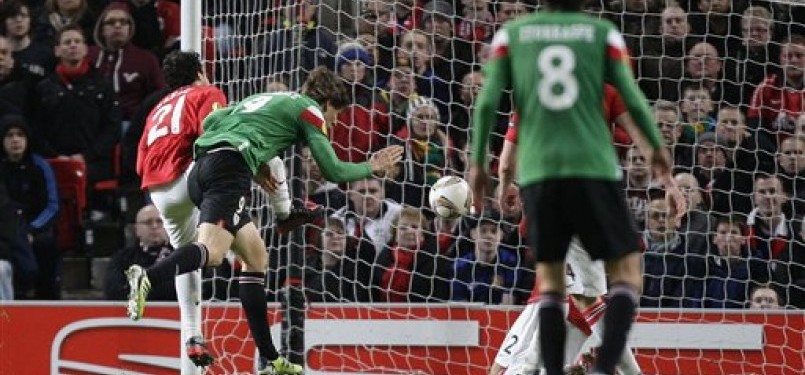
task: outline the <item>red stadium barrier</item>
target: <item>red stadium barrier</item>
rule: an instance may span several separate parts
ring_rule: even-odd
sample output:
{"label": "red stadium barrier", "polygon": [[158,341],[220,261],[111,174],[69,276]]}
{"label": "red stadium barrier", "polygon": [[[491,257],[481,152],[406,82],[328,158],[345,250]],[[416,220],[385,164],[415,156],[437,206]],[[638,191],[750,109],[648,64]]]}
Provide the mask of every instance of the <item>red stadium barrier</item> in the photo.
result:
{"label": "red stadium barrier", "polygon": [[[305,331],[308,374],[457,374],[480,375],[485,373],[508,327],[520,310],[470,305],[314,305],[308,312]],[[0,303],[0,374],[117,374],[122,370],[151,374],[175,374],[178,368],[179,311],[174,304],[163,303],[149,306],[146,319],[135,323],[127,319],[123,303],[19,303]],[[759,313],[733,310],[721,312],[699,310],[663,311],[642,311],[631,341],[637,350],[640,364],[646,374],[802,374],[805,367],[805,313],[798,311]],[[248,328],[237,304],[218,304],[205,307],[206,336],[214,338],[212,344],[214,352],[240,353],[214,366],[205,374],[225,374],[249,372],[253,362],[254,346],[246,340]],[[277,340],[280,330],[276,306],[272,306],[270,317]]]}

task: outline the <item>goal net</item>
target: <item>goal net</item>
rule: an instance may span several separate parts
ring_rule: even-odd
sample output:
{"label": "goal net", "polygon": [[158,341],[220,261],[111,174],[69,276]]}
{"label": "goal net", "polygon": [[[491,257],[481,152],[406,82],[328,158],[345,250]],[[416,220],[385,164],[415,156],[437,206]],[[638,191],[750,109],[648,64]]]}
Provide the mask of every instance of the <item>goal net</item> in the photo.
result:
{"label": "goal net", "polygon": [[[269,245],[268,295],[275,340],[289,358],[304,360],[309,374],[486,374],[500,346],[507,348],[504,336],[527,301],[535,278],[533,256],[518,233],[519,209],[502,210],[490,196],[483,214],[454,220],[436,219],[428,209],[428,188],[439,176],[465,176],[473,101],[486,78],[478,72],[490,53],[488,43],[500,23],[539,7],[524,0],[360,0],[203,0],[203,24],[214,34],[215,53],[204,57],[214,68],[214,80],[234,103],[256,92],[297,90],[313,67],[325,65],[342,77],[354,100],[328,131],[339,158],[359,163],[385,144],[404,145],[404,161],[390,178],[343,185],[328,184],[302,144],[285,155],[297,200],[326,207],[327,215],[282,239],[271,231],[272,212],[267,197],[255,188],[252,211]],[[636,150],[627,131],[613,125],[613,142],[621,161],[628,200],[643,241],[644,289],[640,313],[630,342],[644,374],[801,374],[805,365],[803,346],[805,278],[803,211],[805,207],[805,100],[802,77],[805,63],[805,7],[799,1],[592,0],[589,13],[613,21],[624,35],[639,85],[649,100],[691,209],[676,227],[656,182],[651,180],[648,162]],[[221,361],[207,373],[248,373],[255,355],[231,280],[219,274],[204,279],[216,291],[205,307],[205,334]],[[495,175],[512,105],[504,99],[490,140],[491,170]],[[604,113],[610,120],[623,121],[623,106],[607,95]]]}

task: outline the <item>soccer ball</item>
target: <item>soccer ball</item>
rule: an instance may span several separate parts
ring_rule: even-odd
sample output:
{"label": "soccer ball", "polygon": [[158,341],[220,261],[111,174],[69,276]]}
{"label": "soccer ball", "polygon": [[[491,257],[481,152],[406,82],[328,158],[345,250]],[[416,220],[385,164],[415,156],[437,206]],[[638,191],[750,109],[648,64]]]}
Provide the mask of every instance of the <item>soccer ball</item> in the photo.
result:
{"label": "soccer ball", "polygon": [[436,181],[431,188],[429,194],[429,202],[432,209],[439,217],[451,219],[459,217],[468,213],[472,204],[472,192],[468,183],[462,178],[455,176],[445,176]]}

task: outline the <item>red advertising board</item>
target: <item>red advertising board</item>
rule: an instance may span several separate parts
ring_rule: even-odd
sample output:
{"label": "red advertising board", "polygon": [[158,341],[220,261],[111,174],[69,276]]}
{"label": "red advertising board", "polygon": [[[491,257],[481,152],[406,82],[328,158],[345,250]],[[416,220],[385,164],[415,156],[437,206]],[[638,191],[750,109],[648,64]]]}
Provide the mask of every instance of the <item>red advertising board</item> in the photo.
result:
{"label": "red advertising board", "polygon": [[[454,305],[315,305],[308,309],[305,332],[307,374],[457,374],[480,375],[485,374],[508,328],[520,310],[497,307]],[[79,374],[176,374],[178,369],[179,339],[178,309],[172,304],[156,304],[148,308],[145,319],[135,322],[128,320],[120,303],[0,303],[0,375]],[[638,360],[645,374],[805,374],[805,313],[799,311],[764,313],[729,311],[684,310],[680,311],[642,311],[630,341],[636,350]],[[218,304],[205,307],[205,333],[221,360],[205,374],[252,374],[254,347],[248,337],[248,329],[238,304]],[[272,309],[269,318],[277,341],[280,328],[276,309]]]}

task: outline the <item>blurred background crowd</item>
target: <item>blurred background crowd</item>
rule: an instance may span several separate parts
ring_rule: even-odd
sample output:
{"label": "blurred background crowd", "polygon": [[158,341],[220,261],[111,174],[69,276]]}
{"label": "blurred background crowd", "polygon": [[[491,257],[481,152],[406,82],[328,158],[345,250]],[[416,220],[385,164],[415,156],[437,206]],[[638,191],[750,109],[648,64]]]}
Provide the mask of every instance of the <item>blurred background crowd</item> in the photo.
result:
{"label": "blurred background crowd", "polygon": [[[496,304],[525,304],[534,281],[533,258],[518,230],[521,213],[517,207],[502,209],[490,195],[483,214],[452,220],[435,217],[427,208],[429,185],[444,175],[464,176],[474,100],[485,80],[480,68],[489,55],[489,40],[505,21],[540,9],[538,0],[363,0],[347,3],[330,0],[203,0],[203,45],[207,74],[234,102],[255,92],[296,90],[312,68],[322,65],[332,68],[352,92],[353,102],[330,127],[329,135],[341,160],[363,162],[371,152],[390,144],[404,145],[405,157],[391,177],[336,185],[325,181],[306,147],[295,150],[300,201],[325,207],[326,214],[306,228],[297,245],[305,252],[305,293],[311,302],[421,302],[462,301]],[[621,160],[627,196],[642,238],[645,274],[644,307],[746,308],[805,308],[805,6],[752,0],[590,0],[589,14],[609,19],[624,32],[638,82],[653,107],[656,122],[675,164],[675,178],[688,199],[689,211],[677,226],[644,158],[623,130],[612,124],[613,145]],[[3,136],[0,194],[0,299],[59,299],[76,272],[101,259],[104,271],[82,276],[109,299],[123,299],[122,270],[132,263],[148,265],[171,251],[158,214],[139,190],[133,162],[146,115],[166,91],[159,60],[179,44],[179,1],[166,0],[1,0],[0,9],[0,132]],[[221,299],[237,297],[225,277],[239,271],[237,258],[208,273],[207,295]],[[489,153],[499,155],[510,120],[510,100],[504,98]],[[270,293],[284,283],[283,252],[271,246]],[[615,119],[626,110],[615,100],[605,108]],[[170,300],[176,293],[167,288],[151,297]],[[71,267],[76,258],[88,262]],[[495,176],[495,157],[489,167]]]}

